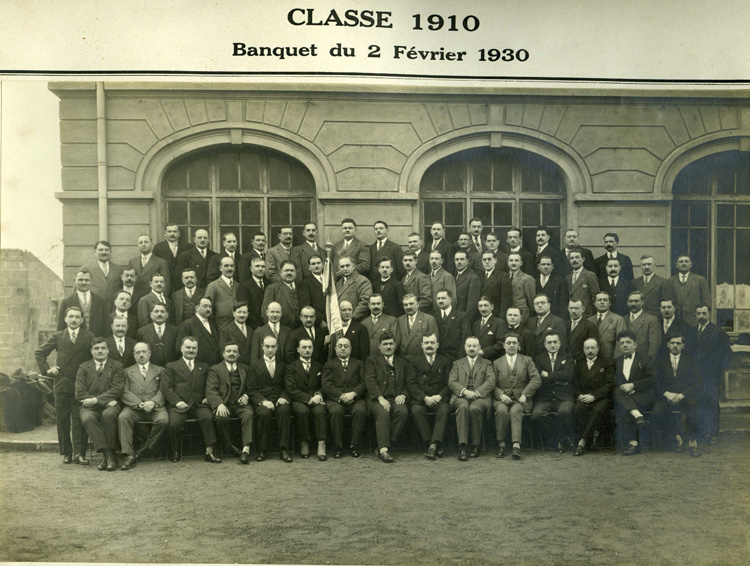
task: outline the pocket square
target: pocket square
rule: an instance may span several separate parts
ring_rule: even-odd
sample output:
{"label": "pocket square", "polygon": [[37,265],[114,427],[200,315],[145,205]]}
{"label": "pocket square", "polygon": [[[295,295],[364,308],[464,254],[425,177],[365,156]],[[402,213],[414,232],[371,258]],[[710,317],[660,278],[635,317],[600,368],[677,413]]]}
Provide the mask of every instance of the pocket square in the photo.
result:
{"label": "pocket square", "polygon": [[490,332],[489,330],[488,335],[493,335],[494,334],[491,330]]}

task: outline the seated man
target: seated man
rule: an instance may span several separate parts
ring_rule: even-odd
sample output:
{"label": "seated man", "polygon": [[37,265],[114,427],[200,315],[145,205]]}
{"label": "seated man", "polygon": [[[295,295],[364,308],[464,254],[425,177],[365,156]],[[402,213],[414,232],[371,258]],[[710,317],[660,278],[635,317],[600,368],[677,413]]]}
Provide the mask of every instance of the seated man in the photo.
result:
{"label": "seated man", "polygon": [[479,445],[482,437],[484,415],[489,412],[491,395],[495,385],[495,375],[490,362],[479,355],[480,347],[478,338],[471,336],[465,340],[464,347],[466,356],[454,362],[449,375],[449,387],[452,393],[450,404],[456,415],[456,421],[459,444],[459,461],[467,461],[467,447],[469,440],[469,425],[471,425],[471,450],[468,457],[477,458],[480,453]]}
{"label": "seated man", "polygon": [[167,404],[169,415],[168,435],[170,447],[170,461],[175,462],[180,461],[179,446],[187,418],[196,419],[201,429],[205,447],[205,460],[210,463],[221,463],[221,459],[213,452],[217,442],[213,422],[213,414],[205,396],[207,373],[210,366],[195,359],[198,353],[198,340],[192,336],[185,336],[181,341],[180,349],[182,357],[178,360],[167,364],[164,369],[161,380],[161,390]]}
{"label": "seated man", "polygon": [[[312,337],[300,337],[297,346],[298,359],[286,366],[285,381],[287,392],[292,401],[292,408],[298,427],[301,445],[300,452],[303,459],[309,458],[310,452],[310,420],[313,420],[317,444],[317,454],[319,461],[327,461],[326,446],[327,429],[326,424],[326,408],[321,387],[321,377],[322,365],[313,359],[314,346]],[[315,311],[310,307],[304,307],[303,315],[307,308],[314,321]]]}
{"label": "seated man", "polygon": [[591,445],[595,433],[603,423],[611,406],[611,396],[615,386],[614,364],[609,357],[600,354],[599,345],[596,339],[590,338],[583,343],[584,359],[578,362],[573,380],[576,401],[573,410],[577,433],[580,438],[573,456],[584,456],[586,446]]}
{"label": "seated man", "polygon": [[638,454],[638,441],[640,434],[640,428],[647,423],[641,411],[651,410],[654,400],[654,384],[656,376],[656,372],[651,358],[637,351],[636,335],[628,330],[620,333],[617,338],[622,356],[618,356],[615,360],[616,368],[615,375],[617,387],[614,391],[615,413],[617,426],[620,432],[622,440],[629,444],[623,450],[622,454],[626,456]]}
{"label": "seated man", "polygon": [[377,441],[379,450],[378,455],[379,459],[385,463],[392,463],[393,459],[389,452],[391,445],[397,441],[400,436],[408,415],[406,382],[413,379],[414,368],[409,362],[399,356],[395,356],[396,344],[394,337],[386,332],[380,336],[379,351],[368,358],[365,363],[364,378],[368,393],[373,403],[371,410],[375,422]]}
{"label": "seated man", "polygon": [[[126,455],[126,459],[122,466],[121,470],[128,470],[135,466],[137,461],[154,450],[166,429],[168,424],[168,415],[165,405],[165,401],[160,389],[160,378],[163,368],[150,363],[151,353],[150,346],[144,342],[137,342],[133,349],[133,353],[136,363],[125,369],[125,378],[121,401],[124,407],[118,417],[121,451]],[[135,423],[141,421],[152,423],[150,434],[144,446],[135,453],[133,443],[133,430]]]}
{"label": "seated man", "polygon": [[[209,368],[206,381],[206,398],[214,414],[215,424],[222,441],[222,450],[238,457],[241,464],[249,464],[250,456],[250,449],[253,439],[253,421],[254,413],[253,408],[249,405],[248,382],[248,367],[244,364],[238,362],[240,355],[239,344],[230,341],[224,344],[222,350],[223,361]],[[236,417],[240,419],[242,432],[242,450],[232,444],[230,429],[230,417]]]}
{"label": "seated man", "polygon": [[348,338],[342,337],[335,341],[335,352],[336,356],[324,365],[321,378],[323,391],[326,398],[326,403],[329,414],[331,430],[335,448],[334,459],[341,459],[343,448],[343,419],[345,413],[352,416],[352,427],[350,447],[350,453],[355,459],[360,457],[360,441],[363,430],[367,413],[366,392],[363,373],[364,363],[356,358],[351,357],[351,344]]}
{"label": "seated man", "polygon": [[263,338],[262,344],[263,356],[251,364],[249,375],[249,394],[258,416],[258,424],[260,449],[256,461],[263,461],[267,459],[268,439],[271,418],[275,413],[279,434],[280,459],[289,464],[293,461],[292,453],[289,449],[291,432],[291,409],[284,381],[285,367],[277,356],[278,342],[274,336],[268,335]]}
{"label": "seated man", "polygon": [[[532,412],[532,422],[540,427],[543,439],[547,440],[547,445],[556,445],[558,452],[563,453],[566,446],[572,445],[573,430],[572,413],[574,404],[573,385],[572,381],[575,373],[575,360],[566,356],[564,352],[560,352],[561,340],[558,334],[554,330],[549,330],[546,335],[544,344],[546,352],[538,355],[533,359],[541,378],[541,385],[537,391]],[[556,413],[556,417],[552,417],[549,413]]]}
{"label": "seated man", "polygon": [[[416,370],[411,374],[412,379],[407,382],[413,422],[423,442],[428,445],[425,456],[432,461],[444,454],[443,446],[449,412],[449,393],[448,380],[450,369],[450,363],[447,358],[437,353],[439,345],[436,334],[430,334],[422,337],[422,355],[408,358]],[[427,410],[435,411],[435,423],[431,434],[427,419]]]}
{"label": "seated man", "polygon": [[[700,425],[697,393],[699,381],[696,362],[684,352],[685,338],[680,334],[671,334],[668,339],[667,346],[670,354],[658,359],[656,364],[657,374],[656,397],[652,417],[654,426],[659,433],[658,437],[662,445],[671,431],[674,435],[676,452],[683,452],[683,434],[687,436],[690,454],[693,458],[699,456],[697,441]],[[679,427],[674,431],[674,421],[671,417],[674,410],[682,411],[687,425],[683,433],[682,419],[679,419]]]}
{"label": "seated man", "polygon": [[511,332],[506,335],[504,343],[505,355],[493,363],[496,379],[494,394],[494,402],[496,433],[499,444],[497,457],[502,458],[506,456],[506,439],[509,423],[511,428],[512,456],[516,461],[521,458],[522,419],[524,413],[530,413],[533,405],[531,399],[541,384],[541,378],[531,358],[518,353],[520,342],[518,334]]}
{"label": "seated man", "polygon": [[76,400],[80,402],[80,414],[81,422],[96,451],[103,452],[104,457],[98,468],[101,471],[114,471],[118,465],[115,456],[117,444],[117,421],[120,410],[118,402],[124,386],[125,374],[121,363],[108,358],[108,348],[104,337],[96,337],[91,342],[91,352],[93,359],[86,361],[79,366],[76,376],[75,387]]}

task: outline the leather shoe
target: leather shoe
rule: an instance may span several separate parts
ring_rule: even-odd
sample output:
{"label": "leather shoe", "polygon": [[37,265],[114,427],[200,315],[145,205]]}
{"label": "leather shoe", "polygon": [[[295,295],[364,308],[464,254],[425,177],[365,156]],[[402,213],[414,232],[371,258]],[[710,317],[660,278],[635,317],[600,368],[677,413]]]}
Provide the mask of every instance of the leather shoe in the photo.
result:
{"label": "leather shoe", "polygon": [[221,459],[218,457],[212,452],[205,454],[204,459],[207,462],[215,464],[221,463]]}
{"label": "leather shoe", "polygon": [[323,453],[324,454],[318,454],[318,460],[321,461],[327,461],[327,454]]}
{"label": "leather shoe", "polygon": [[585,450],[583,446],[579,445],[578,445],[575,450],[574,454],[573,455],[577,457],[583,456],[585,454]]}
{"label": "leather shoe", "polygon": [[111,472],[116,470],[118,466],[117,460],[113,453],[105,455],[106,465],[106,471]]}
{"label": "leather shoe", "polygon": [[521,459],[521,451],[520,447],[513,447],[512,450],[512,459],[517,460]]}
{"label": "leather shoe", "polygon": [[628,443],[628,447],[623,450],[622,455],[624,456],[628,456],[635,455],[639,452],[639,448],[637,445],[629,444]]}
{"label": "leather shoe", "polygon": [[342,447],[336,447],[334,453],[333,458],[335,459],[339,459],[341,458],[343,454],[343,450]]}
{"label": "leather shoe", "polygon": [[310,451],[309,444],[310,443],[302,441],[301,444],[300,450],[300,454],[303,459],[308,459],[310,456]]}
{"label": "leather shoe", "polygon": [[717,445],[719,441],[717,436],[711,436],[709,440],[709,445]]}
{"label": "leather shoe", "polygon": [[361,454],[358,448],[352,446],[350,449],[350,455],[354,458],[359,458]]}
{"label": "leather shoe", "polygon": [[105,456],[103,456],[101,461],[97,467],[98,471],[106,471],[107,467],[107,460]]}
{"label": "leather shoe", "polygon": [[691,457],[697,457],[701,456],[699,451],[698,446],[690,446],[689,449],[689,453]]}
{"label": "leather shoe", "polygon": [[135,452],[134,456],[136,460],[140,460],[144,458],[149,454],[149,450],[148,448],[144,446]]}
{"label": "leather shoe", "polygon": [[379,451],[378,453],[378,457],[382,462],[387,463],[391,463],[394,461],[388,450],[384,451]]}
{"label": "leather shoe", "polygon": [[675,441],[675,447],[674,451],[677,453],[682,453],[684,449],[683,445],[683,441],[681,437],[677,434]]}
{"label": "leather shoe", "polygon": [[480,454],[480,450],[478,445],[476,446],[472,446],[469,456],[471,458],[478,458]]}
{"label": "leather shoe", "polygon": [[636,418],[636,424],[639,425],[644,425],[646,424],[646,420],[645,417],[641,416]]}
{"label": "leather shoe", "polygon": [[241,464],[245,464],[245,465],[249,464],[250,460],[250,455],[249,451],[242,451],[240,455],[239,460]]}
{"label": "leather shoe", "polygon": [[285,462],[290,464],[293,460],[292,456],[290,452],[286,450],[282,450],[280,455],[280,459]]}
{"label": "leather shoe", "polygon": [[177,462],[180,460],[180,456],[178,451],[174,450],[170,451],[169,460],[173,462]]}
{"label": "leather shoe", "polygon": [[128,455],[128,456],[124,462],[121,467],[121,470],[125,471],[129,470],[134,467],[135,467],[136,463],[136,458],[132,455]]}
{"label": "leather shoe", "polygon": [[441,446],[437,446],[439,447],[436,450],[436,455],[438,458],[442,458],[443,457],[445,453],[445,449]]}
{"label": "leather shoe", "polygon": [[71,464],[73,461],[72,457],[69,455],[65,455],[63,458],[63,464]]}
{"label": "leather shoe", "polygon": [[496,455],[497,458],[502,458],[506,457],[507,453],[505,445],[498,447],[498,451]]}
{"label": "leather shoe", "polygon": [[426,450],[425,456],[430,460],[435,460],[437,456],[436,455],[436,448],[430,447]]}
{"label": "leather shoe", "polygon": [[465,448],[461,448],[459,451],[458,461],[467,461],[468,459],[467,451]]}
{"label": "leather shoe", "polygon": [[256,460],[259,462],[265,461],[267,458],[267,451],[265,450],[260,450],[257,455]]}
{"label": "leather shoe", "polygon": [[233,445],[229,445],[229,453],[233,456],[238,457],[241,453],[240,449]]}
{"label": "leather shoe", "polygon": [[80,454],[76,454],[73,458],[73,463],[77,465],[88,466],[90,465],[90,461],[88,460]]}

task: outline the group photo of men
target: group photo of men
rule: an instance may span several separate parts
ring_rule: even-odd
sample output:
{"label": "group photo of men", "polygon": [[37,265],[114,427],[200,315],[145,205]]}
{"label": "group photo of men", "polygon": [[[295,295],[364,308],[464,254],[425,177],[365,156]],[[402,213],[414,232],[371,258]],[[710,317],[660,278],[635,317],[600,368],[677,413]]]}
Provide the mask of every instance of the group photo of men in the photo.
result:
{"label": "group photo of men", "polygon": [[91,260],[76,271],[72,294],[61,300],[58,330],[35,352],[40,374],[53,381],[59,448],[64,464],[90,465],[89,449],[100,454],[99,471],[129,470],[150,455],[182,461],[184,429],[193,421],[199,426],[205,462],[216,464],[231,458],[245,465],[266,460],[272,451],[281,460],[359,458],[371,448],[382,463],[393,463],[392,449],[410,444],[404,432],[411,419],[416,441],[427,460],[442,459],[450,449],[461,462],[492,453],[496,458],[522,459],[522,448],[539,448],[580,457],[605,445],[628,457],[645,447],[701,455],[701,447],[718,442],[720,383],[731,353],[728,335],[711,321],[711,294],[705,277],[693,272],[689,255],[678,256],[671,278],[657,276],[654,256],[645,253],[632,259],[618,250],[618,233],[602,234],[604,253],[598,257],[580,244],[578,230],[566,229],[561,250],[550,245],[551,231],[539,225],[533,242],[524,242],[520,228],[508,229],[504,244],[475,217],[453,243],[447,240],[444,223],[437,221],[399,243],[390,239],[388,222],[379,220],[372,224],[373,244],[359,240],[356,220],[344,218],[338,242],[321,242],[317,224],[310,222],[301,229],[302,242],[294,246],[295,228],[285,225],[275,234],[253,233],[240,254],[237,233],[222,233],[220,252],[212,249],[206,229],[195,230],[188,246],[176,225],[164,226],[164,240],[156,243],[146,233],[136,238],[132,257],[113,259],[109,242],[95,241]]}

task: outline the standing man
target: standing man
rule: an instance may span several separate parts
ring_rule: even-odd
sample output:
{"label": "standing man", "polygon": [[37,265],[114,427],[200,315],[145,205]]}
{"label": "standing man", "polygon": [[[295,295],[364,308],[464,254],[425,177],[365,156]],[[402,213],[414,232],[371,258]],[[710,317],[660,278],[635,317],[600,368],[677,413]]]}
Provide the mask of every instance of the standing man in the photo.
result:
{"label": "standing man", "polygon": [[544,350],[544,337],[548,329],[555,330],[560,338],[566,342],[562,346],[562,350],[566,350],[567,334],[566,324],[564,320],[550,312],[550,303],[548,297],[542,293],[534,297],[533,305],[537,316],[531,317],[525,326],[534,333],[536,340],[536,351],[540,352]]}
{"label": "standing man", "polygon": [[341,230],[343,239],[335,243],[332,250],[331,261],[333,266],[337,266],[339,257],[350,257],[358,273],[366,277],[370,274],[371,267],[370,248],[356,237],[357,225],[353,219],[346,218],[341,221]]}
{"label": "standing man", "polygon": [[388,334],[382,334],[380,338],[379,351],[370,356],[365,362],[364,379],[368,394],[372,402],[371,413],[375,421],[376,433],[379,452],[378,457],[383,463],[392,463],[393,459],[389,452],[391,445],[398,441],[408,416],[406,383],[414,378],[414,368],[407,360],[395,355],[396,345],[394,337]]}
{"label": "standing man", "polygon": [[265,277],[266,271],[266,262],[260,258],[252,258],[250,262],[251,277],[239,285],[237,293],[237,301],[247,303],[249,309],[248,324],[251,328],[255,329],[263,324],[262,309],[262,305],[266,287],[270,285],[270,281]]}
{"label": "standing man", "polygon": [[139,251],[139,255],[129,260],[127,268],[135,270],[137,278],[135,284],[135,294],[140,297],[148,294],[151,290],[149,284],[154,274],[161,274],[164,278],[164,293],[169,296],[171,287],[170,284],[170,270],[167,262],[153,253],[153,243],[151,237],[146,234],[141,234],[137,240],[137,246]]}
{"label": "standing man", "polygon": [[370,297],[368,301],[370,316],[363,319],[361,323],[368,333],[370,343],[369,352],[374,352],[378,350],[379,340],[381,334],[387,332],[393,336],[397,345],[397,350],[400,346],[400,336],[398,333],[398,325],[396,317],[388,315],[383,312],[384,304],[382,296],[374,293]]}
{"label": "standing man", "polygon": [[[429,460],[434,460],[438,457],[442,457],[444,452],[443,447],[449,412],[449,393],[448,380],[451,364],[448,359],[437,353],[439,346],[436,335],[427,335],[422,338],[422,355],[410,357],[409,361],[413,364],[415,370],[407,384],[413,421],[422,441],[427,447],[425,455]],[[435,415],[435,423],[431,433],[426,414],[428,410],[433,411]]]}
{"label": "standing man", "polygon": [[120,284],[123,267],[110,261],[111,253],[111,246],[109,242],[105,240],[99,240],[94,245],[95,255],[96,259],[82,266],[82,269],[88,271],[91,277],[91,284],[90,288],[93,293],[104,299],[108,298],[119,288]]}
{"label": "standing man", "polygon": [[324,265],[322,260],[317,256],[312,255],[308,260],[308,267],[311,274],[304,278],[298,287],[298,294],[300,305],[304,306],[308,305],[313,307],[316,313],[316,318],[320,327],[327,328],[326,317],[326,296],[323,290],[323,275]]}
{"label": "standing man", "polygon": [[569,255],[570,251],[577,248],[582,252],[584,269],[595,273],[596,271],[594,258],[591,250],[580,246],[579,241],[579,235],[577,230],[573,229],[569,229],[565,231],[564,236],[565,244],[561,251],[566,255],[563,265],[564,268],[561,274],[564,278],[570,271]]}
{"label": "standing man", "polygon": [[[65,464],[89,465],[89,461],[85,459],[88,439],[82,427],[77,402],[75,396],[75,384],[78,367],[91,358],[91,343],[94,338],[92,333],[82,328],[83,316],[80,307],[68,307],[63,318],[65,329],[52,334],[42,346],[35,351],[35,358],[41,374],[53,378],[54,386],[54,400],[59,451]],[[47,360],[52,351],[56,351],[56,366],[50,366]]]}
{"label": "standing man", "polygon": [[490,297],[495,308],[494,315],[500,318],[504,318],[506,310],[512,303],[512,292],[509,278],[498,266],[497,261],[492,252],[487,251],[482,254],[481,262],[484,269],[483,274],[481,278],[482,282],[481,295]]}
{"label": "standing man", "polygon": [[285,350],[287,341],[291,331],[289,327],[281,324],[282,310],[281,305],[276,302],[270,302],[265,309],[265,315],[268,322],[254,330],[253,334],[251,350],[251,359],[255,361],[259,360],[264,356],[263,343],[266,336],[273,336],[277,341],[276,356],[279,363],[283,362],[283,353]]}
{"label": "standing man", "polygon": [[[464,343],[470,332],[470,325],[464,313],[452,307],[453,299],[452,292],[448,289],[439,289],[436,294],[436,301],[435,318],[438,329],[438,334],[441,338],[439,351],[451,364],[460,357],[460,345]],[[424,339],[421,347],[424,349]]]}
{"label": "standing man", "polygon": [[535,295],[535,282],[533,277],[523,272],[521,269],[523,265],[522,255],[516,252],[511,252],[508,256],[508,275],[511,291],[511,306],[518,308],[521,313],[523,324],[527,321],[533,308],[533,299]]}
{"label": "standing man", "polygon": [[539,257],[536,267],[535,288],[536,295],[545,294],[549,298],[552,314],[562,318],[567,318],[568,291],[565,279],[553,271],[555,267],[550,256],[544,254]]}
{"label": "standing man", "polygon": [[455,279],[456,291],[456,308],[465,313],[469,322],[472,323],[477,319],[478,315],[477,307],[481,291],[482,282],[476,274],[469,264],[467,253],[464,251],[457,251],[454,255],[454,264],[456,268],[456,275]]}
{"label": "standing man", "polygon": [[178,328],[172,325],[167,323],[169,315],[166,305],[159,303],[153,305],[150,313],[151,323],[138,329],[136,339],[140,342],[144,342],[149,345],[151,353],[151,361],[159,367],[164,367],[169,363],[175,361],[179,358],[177,346]]}
{"label": "standing man", "polygon": [[455,244],[454,261],[455,259],[455,254],[461,252],[466,254],[468,269],[475,271],[478,265],[481,261],[481,252],[478,252],[472,242],[471,237],[466,231],[459,234]]}
{"label": "standing man", "polygon": [[698,305],[711,305],[711,294],[705,278],[691,272],[692,262],[688,254],[681,254],[676,261],[677,274],[673,275],[667,282],[666,295],[673,297],[677,317],[692,326],[696,326],[698,322],[695,312]]}
{"label": "standing man", "polygon": [[429,256],[430,270],[430,276],[431,296],[432,304],[436,305],[436,295],[439,290],[446,289],[450,291],[451,297],[455,297],[456,293],[455,279],[451,273],[443,269],[443,257],[439,251],[431,251]]}
{"label": "standing man", "polygon": [[206,382],[209,366],[196,359],[199,347],[198,340],[192,336],[185,336],[181,341],[180,350],[182,357],[178,360],[167,364],[161,376],[161,391],[167,405],[169,415],[168,434],[170,449],[170,461],[175,462],[180,460],[179,448],[185,423],[188,418],[196,419],[201,429],[205,447],[205,461],[216,464],[222,461],[213,450],[217,442],[213,422],[213,414],[206,398]]}
{"label": "standing man", "polygon": [[196,360],[206,365],[206,372],[210,366],[219,362],[221,358],[219,351],[219,334],[217,329],[211,318],[213,310],[213,304],[210,298],[204,296],[200,300],[194,316],[180,325],[177,339],[178,343],[182,344],[184,338],[190,335],[197,344]]}
{"label": "standing man", "polygon": [[534,267],[535,263],[535,259],[532,254],[522,247],[522,234],[520,228],[512,227],[506,232],[506,243],[504,247],[504,252],[509,255],[511,252],[520,253],[522,260],[521,270],[526,273],[534,277],[535,275]]}
{"label": "standing man", "polygon": [[197,278],[195,268],[185,268],[181,275],[181,288],[174,292],[171,299],[172,309],[172,321],[178,325],[194,316],[197,305],[199,301],[205,294],[205,290],[197,285]]}
{"label": "standing man", "polygon": [[501,321],[499,326],[500,340],[504,342],[504,338],[508,333],[512,332],[519,335],[519,353],[520,353],[533,359],[536,355],[538,351],[536,347],[536,338],[533,332],[526,327],[522,325],[522,318],[520,309],[516,307],[510,307],[506,312],[505,321]]}
{"label": "standing man", "polygon": [[293,230],[291,226],[279,227],[278,239],[279,243],[268,250],[266,261],[266,276],[270,281],[274,282],[279,280],[279,273],[281,264],[285,261],[291,261],[291,257],[293,237]]}
{"label": "standing man", "polygon": [[83,315],[83,328],[89,330],[96,336],[105,336],[108,317],[107,306],[104,299],[91,291],[91,273],[81,267],[76,273],[73,293],[62,300],[59,309],[57,331],[66,329],[65,314],[70,307],[77,307]]}
{"label": "standing man", "polygon": [[573,410],[574,419],[579,440],[574,453],[578,457],[583,456],[587,445],[591,445],[595,433],[603,424],[610,410],[612,393],[615,387],[615,366],[613,360],[599,356],[599,348],[596,340],[592,338],[584,341],[584,351],[585,359],[577,362],[573,380],[576,401]]}
{"label": "standing man", "polygon": [[175,276],[171,279],[175,281],[180,279],[178,274],[182,273],[184,269],[190,267],[195,269],[198,287],[206,288],[208,281],[207,274],[209,261],[217,253],[209,248],[209,235],[207,230],[203,229],[197,229],[194,234],[194,245],[181,253],[175,260],[174,269]]}
{"label": "standing man", "polygon": [[124,266],[120,275],[122,286],[107,297],[107,309],[110,311],[117,297],[121,291],[127,292],[130,296],[130,313],[135,317],[137,314],[137,304],[139,297],[136,293],[135,289],[136,275],[136,271],[128,266]]}
{"label": "standing man", "polygon": [[133,351],[136,341],[127,335],[128,327],[128,321],[125,317],[117,316],[112,320],[111,331],[111,335],[106,340],[110,358],[121,363],[125,368],[135,363],[133,355]]}
{"label": "standing man", "polygon": [[[450,404],[456,415],[456,423],[459,445],[459,461],[465,461],[469,458],[477,458],[480,454],[479,446],[482,438],[484,417],[489,413],[491,396],[495,386],[495,374],[491,363],[479,355],[480,346],[477,337],[468,337],[464,344],[466,356],[458,360],[452,365],[449,376],[449,388],[452,394]],[[471,440],[471,450],[467,453],[467,447]]]}
{"label": "standing man", "polygon": [[473,323],[471,334],[479,340],[480,347],[478,353],[482,357],[491,362],[500,357],[504,354],[504,347],[503,340],[505,335],[504,328],[504,323],[493,314],[494,306],[490,298],[486,296],[481,296],[478,302],[479,319]]}
{"label": "standing man", "polygon": [[600,288],[596,275],[583,267],[583,255],[579,249],[574,249],[569,252],[571,271],[566,277],[566,284],[569,300],[580,300],[583,304],[585,316],[591,316],[594,311],[593,306],[596,294]]}
{"label": "standing man", "polygon": [[339,331],[334,334],[338,337],[345,337],[349,339],[351,347],[351,356],[364,362],[375,350],[370,351],[369,336],[365,327],[360,323],[352,319],[353,313],[353,309],[350,301],[341,301],[339,304],[342,325]]}
{"label": "standing man", "polygon": [[371,282],[364,276],[356,272],[354,265],[351,258],[344,256],[339,259],[339,272],[341,276],[336,283],[336,288],[339,301],[347,301],[351,303],[354,308],[353,318],[358,321],[362,320],[369,314],[368,307],[368,300],[373,291]]}
{"label": "standing man", "polygon": [[279,270],[279,280],[269,285],[266,290],[263,299],[262,310],[266,311],[268,307],[271,303],[276,303],[280,305],[282,313],[281,318],[281,323],[288,328],[293,329],[297,327],[299,323],[300,303],[296,281],[296,265],[290,260],[286,260],[281,263]]}
{"label": "standing man", "polygon": [[393,275],[394,269],[390,259],[386,258],[382,258],[377,267],[378,272],[380,276],[375,278],[372,283],[373,293],[377,293],[382,297],[383,303],[383,312],[390,316],[397,317],[403,314],[402,303],[403,296],[406,294],[402,285]]}
{"label": "standing man", "polygon": [[628,296],[628,307],[630,312],[629,316],[624,317],[627,329],[634,335],[638,346],[638,350],[641,355],[646,356],[653,362],[657,356],[661,343],[661,335],[658,321],[655,316],[650,315],[643,310],[643,302],[641,293],[637,291],[632,291]]}
{"label": "standing man", "polygon": [[412,294],[406,294],[403,299],[403,305],[405,314],[397,319],[398,325],[398,332],[401,339],[401,346],[399,352],[401,356],[411,356],[418,355],[421,351],[421,343],[423,335],[435,333],[439,337],[438,328],[434,317],[418,309],[417,297]]}
{"label": "standing man", "polygon": [[[595,304],[596,314],[587,319],[596,325],[599,337],[598,343],[597,354],[603,358],[611,361],[620,354],[617,344],[617,337],[622,331],[626,329],[626,324],[623,317],[610,311],[610,295],[605,291],[599,291],[596,295]],[[585,353],[585,341],[584,344],[584,355]]]}
{"label": "standing man", "polygon": [[131,303],[132,295],[126,291],[119,291],[116,295],[114,301],[114,309],[109,317],[110,326],[107,331],[106,335],[111,335],[111,324],[115,319],[119,317],[124,319],[126,323],[126,335],[130,338],[135,339],[139,325],[136,314],[132,314]]}
{"label": "standing man", "polygon": [[251,355],[251,350],[253,330],[247,323],[249,310],[247,305],[242,302],[236,302],[233,308],[233,321],[227,323],[219,329],[219,338],[220,349],[223,353],[226,345],[232,343],[238,344],[239,352],[238,362],[248,367],[252,360]]}
{"label": "standing man", "polygon": [[262,232],[257,232],[252,235],[250,250],[242,254],[240,257],[237,273],[240,283],[243,283],[251,277],[251,262],[255,259],[262,259],[265,263],[266,255],[266,246],[267,240],[266,235]]}
{"label": "standing man", "polygon": [[[236,250],[238,243],[237,237],[233,232],[228,232],[222,235],[222,251],[211,257],[208,264],[206,279],[207,285],[220,278],[222,274],[221,266],[224,259],[228,258],[232,259],[234,265],[237,266],[239,262],[239,258]],[[234,281],[239,282],[239,275],[236,268],[232,277]]]}
{"label": "standing man", "polygon": [[[561,275],[567,270],[565,254],[549,245],[550,235],[548,228],[545,226],[539,226],[536,231],[535,237],[536,247],[536,252],[534,257],[533,266],[537,265],[542,255],[548,255],[552,260],[555,272]],[[580,266],[583,267],[583,259],[581,259]]]}
{"label": "standing man", "polygon": [[485,241],[485,250],[480,254],[478,254],[479,261],[477,267],[477,274],[481,276],[484,268],[481,262],[482,255],[485,253],[490,253],[494,258],[499,269],[503,271],[507,271],[507,253],[499,249],[500,243],[498,238],[493,232],[489,232],[486,236]]}
{"label": "standing man", "polygon": [[102,471],[115,471],[118,465],[115,456],[117,445],[117,422],[120,409],[118,402],[124,386],[125,375],[122,364],[109,358],[109,354],[105,339],[97,336],[91,342],[92,359],[82,363],[77,370],[75,385],[75,396],[80,405],[80,414],[81,422],[96,451],[104,454],[104,458],[98,469]]}
{"label": "standing man", "polygon": [[445,268],[450,274],[455,273],[453,262],[453,254],[455,253],[455,249],[453,245],[445,239],[445,228],[442,222],[434,222],[432,225],[430,230],[432,238],[432,242],[430,248],[430,252],[438,252],[441,254]]}
{"label": "standing man", "polygon": [[416,268],[416,256],[411,252],[406,252],[403,256],[402,262],[405,273],[402,280],[402,285],[405,294],[414,294],[418,299],[419,309],[424,312],[430,311],[432,307],[432,296],[429,276],[426,275]]}
{"label": "standing man", "polygon": [[416,261],[416,269],[425,274],[429,274],[430,270],[429,261],[430,249],[425,249],[422,236],[416,232],[411,232],[407,238],[407,251],[415,255],[414,256]]}
{"label": "standing man", "polygon": [[[381,258],[386,257],[392,260],[392,264],[396,270],[397,278],[402,279],[405,272],[403,266],[403,251],[399,245],[389,240],[388,235],[388,225],[385,221],[379,220],[374,223],[373,227],[375,235],[375,242],[370,246],[371,266],[377,266]],[[370,277],[371,279],[378,276],[377,272],[371,268]]]}
{"label": "standing man", "polygon": [[567,355],[576,361],[583,359],[583,345],[585,341],[590,338],[599,339],[597,325],[583,317],[583,306],[580,300],[571,298],[569,302],[568,308],[570,320],[568,327],[567,340]]}
{"label": "standing man", "polygon": [[600,279],[600,289],[608,293],[611,299],[612,309],[615,313],[624,316],[628,314],[627,298],[631,284],[621,276],[621,260],[618,256],[617,258],[608,259],[606,265],[606,276]]}
{"label": "standing man", "polygon": [[158,303],[166,305],[168,311],[172,311],[171,303],[165,290],[166,284],[166,280],[163,274],[159,273],[153,273],[150,282],[150,292],[144,295],[139,299],[138,308],[138,321],[141,327],[149,323],[149,314],[153,306]]}
{"label": "standing man", "polygon": [[693,353],[694,347],[692,340],[688,340],[694,335],[694,329],[684,321],[678,319],[675,315],[675,308],[672,298],[662,298],[660,302],[660,316],[658,317],[661,333],[661,342],[657,357],[662,357],[668,355],[669,351],[668,346],[670,336],[678,335],[683,337],[683,347],[687,346],[689,352]]}
{"label": "standing man", "polygon": [[471,244],[473,251],[480,254],[484,251],[483,236],[483,223],[481,219],[477,217],[473,217],[469,223],[469,233]]}
{"label": "standing man", "polygon": [[597,276],[602,278],[607,276],[606,267],[608,259],[619,258],[621,266],[621,275],[628,282],[632,281],[634,277],[632,262],[628,256],[617,251],[617,247],[619,243],[619,236],[615,233],[607,233],[604,237],[604,246],[606,253],[596,258],[595,263]]}
{"label": "standing man", "polygon": [[[316,326],[316,311],[309,305],[302,308],[300,314],[301,325],[292,330],[286,342],[283,354],[284,363],[287,365],[287,372],[294,361],[298,359],[299,349],[299,342],[303,339],[309,340],[312,344],[312,349],[309,356],[312,360],[321,365],[327,361],[328,357],[327,338],[327,332]],[[305,346],[305,352],[307,355],[307,346]]]}
{"label": "standing man", "polygon": [[[149,345],[144,342],[137,342],[133,351],[135,363],[125,369],[124,385],[121,397],[123,408],[118,417],[119,435],[122,453],[127,456],[121,468],[124,472],[134,467],[139,459],[154,451],[167,427],[169,420],[164,398],[160,388],[160,378],[163,368],[150,363],[151,351]],[[145,443],[136,453],[133,442],[133,427],[138,422],[150,422],[153,426]]]}
{"label": "standing man", "polygon": [[300,281],[310,275],[308,261],[311,256],[317,256],[324,262],[326,258],[325,250],[320,247],[317,242],[318,229],[317,224],[313,222],[308,222],[303,229],[304,243],[292,248],[290,258],[297,268],[297,280]]}
{"label": "standing man", "polygon": [[238,282],[234,279],[235,267],[234,260],[230,257],[222,257],[220,265],[221,276],[209,283],[203,296],[212,300],[213,306],[213,319],[217,328],[220,328],[233,320],[233,308],[237,298],[237,292]]}
{"label": "standing man", "polygon": [[655,316],[659,315],[661,298],[668,296],[666,291],[667,281],[663,278],[655,274],[655,262],[654,257],[648,254],[641,255],[640,261],[642,276],[632,280],[630,283],[630,290],[636,290],[642,293],[644,304],[644,310],[648,313]]}
{"label": "standing man", "polygon": [[[164,240],[155,244],[153,251],[154,255],[166,261],[171,272],[173,273],[177,258],[183,251],[187,251],[190,247],[180,243],[180,234],[179,227],[175,224],[167,224],[164,228]],[[179,280],[174,280],[176,288]]]}

